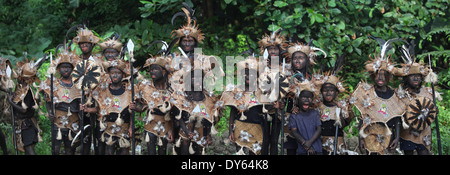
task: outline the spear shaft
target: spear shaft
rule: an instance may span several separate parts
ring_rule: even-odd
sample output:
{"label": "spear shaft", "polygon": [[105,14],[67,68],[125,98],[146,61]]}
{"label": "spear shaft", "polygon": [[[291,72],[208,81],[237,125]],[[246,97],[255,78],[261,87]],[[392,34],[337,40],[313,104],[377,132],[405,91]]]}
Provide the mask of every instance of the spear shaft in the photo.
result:
{"label": "spear shaft", "polygon": [[[134,90],[134,78],[133,74],[134,72],[133,67],[134,55],[133,53],[134,45],[131,39],[130,39],[127,44],[127,48],[130,56],[129,62],[130,60],[130,70],[131,74],[130,78],[131,88],[131,101],[134,102],[135,91]],[[132,155],[135,155],[135,112],[133,109],[131,112],[131,118],[132,140],[131,147],[132,151]]]}
{"label": "spear shaft", "polygon": [[[434,83],[435,82],[431,81],[431,85],[433,98],[433,104],[434,102],[436,109],[437,107],[435,119],[436,132],[438,148],[438,154],[441,155],[442,155],[442,150],[441,145],[440,134],[438,118],[439,111],[436,103],[435,92]],[[431,70],[431,59],[429,54],[428,56],[429,60],[430,68]]]}

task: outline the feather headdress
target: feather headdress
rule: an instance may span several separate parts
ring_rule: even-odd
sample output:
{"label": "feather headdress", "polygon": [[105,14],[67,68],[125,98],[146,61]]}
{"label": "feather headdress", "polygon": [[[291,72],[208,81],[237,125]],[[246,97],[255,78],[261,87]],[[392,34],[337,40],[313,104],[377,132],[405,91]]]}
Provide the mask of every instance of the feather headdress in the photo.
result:
{"label": "feather headdress", "polygon": [[281,28],[278,29],[274,31],[273,31],[271,35],[265,34],[262,39],[258,42],[260,49],[260,53],[263,54],[268,46],[277,46],[284,47],[286,41],[284,36],[281,35]]}
{"label": "feather headdress", "polygon": [[184,16],[186,21],[186,24],[182,26],[179,29],[172,31],[172,37],[176,37],[175,40],[180,41],[178,40],[182,37],[187,37],[189,36],[194,38],[197,42],[201,43],[204,38],[203,34],[202,34],[200,29],[199,29],[197,24],[197,20],[194,15],[195,12],[187,3],[183,2],[182,12],[179,12],[175,14],[172,18],[171,23],[172,21],[172,25],[174,24],[174,20],[179,16]]}
{"label": "feather headdress", "polygon": [[401,50],[402,55],[401,57],[404,63],[400,64],[402,68],[398,68],[395,73],[396,76],[406,76],[416,74],[420,74],[424,77],[426,82],[437,82],[437,76],[432,70],[430,66],[426,65],[422,62],[415,62],[417,61],[414,54],[414,42],[413,40],[407,45],[402,45]]}
{"label": "feather headdress", "polygon": [[327,56],[326,52],[319,48],[307,45],[297,42],[298,43],[292,43],[287,46],[287,58],[292,58],[292,55],[296,52],[302,52],[306,54],[309,58],[309,61],[310,65],[314,65],[316,64],[315,60],[315,56],[318,54],[314,51],[319,51],[323,53],[325,58],[327,57]]}
{"label": "feather headdress", "polygon": [[378,43],[380,46],[380,54],[375,56],[375,58],[373,58],[366,62],[365,68],[368,72],[373,73],[374,73],[380,70],[385,70],[392,74],[396,72],[395,64],[393,63],[389,60],[389,56],[387,56],[388,51],[389,51],[393,48],[392,44],[397,41],[401,41],[406,43],[406,41],[402,39],[398,38],[391,39],[387,41],[383,40],[384,39],[377,38],[370,36],[370,38],[375,39]]}
{"label": "feather headdress", "polygon": [[106,50],[107,48],[111,48],[119,52],[123,51],[122,50],[122,46],[124,45],[120,42],[120,34],[119,36],[116,32],[112,37],[101,43],[99,45],[102,51]]}

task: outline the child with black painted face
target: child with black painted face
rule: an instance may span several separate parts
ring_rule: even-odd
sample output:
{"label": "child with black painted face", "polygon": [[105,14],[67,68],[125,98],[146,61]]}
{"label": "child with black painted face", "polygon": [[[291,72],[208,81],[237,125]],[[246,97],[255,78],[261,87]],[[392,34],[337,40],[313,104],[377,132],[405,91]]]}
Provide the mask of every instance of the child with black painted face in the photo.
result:
{"label": "child with black painted face", "polygon": [[[336,86],[336,85],[331,82],[327,82],[322,85],[320,90],[322,97],[322,101],[317,108],[320,113],[320,119],[322,123],[322,130],[321,134],[322,138],[321,140],[323,144],[323,155],[329,155],[335,151],[336,151],[336,154],[344,154],[343,151],[345,149],[344,136],[343,128],[349,125],[354,115],[343,102],[336,99],[340,92]],[[333,75],[328,77],[334,77]],[[337,143],[334,142],[337,140]]]}
{"label": "child with black painted face", "polygon": [[319,119],[319,112],[311,108],[314,96],[312,92],[307,90],[303,90],[300,94],[298,98],[298,104],[300,111],[296,114],[291,114],[289,121],[289,129],[292,130],[293,135],[294,135],[298,145],[297,151],[297,155],[322,155],[322,144],[320,138],[321,130],[321,122]]}

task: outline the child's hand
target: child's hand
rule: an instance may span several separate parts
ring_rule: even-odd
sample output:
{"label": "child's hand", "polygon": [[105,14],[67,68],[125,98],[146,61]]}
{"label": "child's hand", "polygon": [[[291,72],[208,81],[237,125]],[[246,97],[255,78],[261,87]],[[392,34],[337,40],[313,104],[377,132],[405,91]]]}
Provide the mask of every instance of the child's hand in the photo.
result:
{"label": "child's hand", "polygon": [[364,153],[365,151],[365,147],[366,149],[365,144],[365,143],[364,139],[360,138],[359,139],[359,143],[360,147],[359,145],[360,152]]}
{"label": "child's hand", "polygon": [[304,149],[309,148],[307,149],[311,148],[312,144],[313,143],[309,140],[304,143],[304,147],[307,147]]}
{"label": "child's hand", "polygon": [[230,133],[229,135],[229,139],[233,144],[235,141],[233,133]]}
{"label": "child's hand", "polygon": [[316,153],[313,147],[309,147],[311,148],[307,150],[307,155],[316,155]]}
{"label": "child's hand", "polygon": [[136,109],[136,102],[134,101],[130,103],[129,106],[130,109],[136,111],[137,107]]}
{"label": "child's hand", "polygon": [[280,103],[277,101],[276,101],[272,103],[273,107],[277,109],[281,108],[280,107]]}
{"label": "child's hand", "polygon": [[294,106],[292,110],[292,114],[296,114],[299,113],[299,108],[296,106]]}
{"label": "child's hand", "polygon": [[131,139],[132,137],[132,132],[133,134],[132,129],[130,126],[128,129],[128,135]]}
{"label": "child's hand", "polygon": [[196,135],[195,134],[194,132],[190,132],[188,136],[189,138],[190,139],[194,139],[192,138]]}

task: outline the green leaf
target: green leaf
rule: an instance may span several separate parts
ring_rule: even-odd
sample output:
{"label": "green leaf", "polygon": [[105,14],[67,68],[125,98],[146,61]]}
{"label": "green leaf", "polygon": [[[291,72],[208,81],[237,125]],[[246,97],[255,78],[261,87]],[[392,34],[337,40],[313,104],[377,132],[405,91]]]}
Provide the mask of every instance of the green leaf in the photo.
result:
{"label": "green leaf", "polygon": [[145,4],[151,4],[153,2],[145,1],[140,1],[140,3]]}
{"label": "green leaf", "polygon": [[110,31],[112,32],[108,32],[101,36],[102,39],[105,40],[114,34],[114,31]]}
{"label": "green leaf", "polygon": [[259,16],[265,13],[264,9],[259,9],[261,10],[257,10],[253,13],[257,16]]}
{"label": "green leaf", "polygon": [[353,47],[351,45],[347,47],[346,50],[348,53],[352,53],[353,51]]}
{"label": "green leaf", "polygon": [[39,40],[38,38],[39,44],[34,51],[43,52],[45,48],[47,48],[50,44],[51,43],[51,39],[45,38],[40,38]]}
{"label": "green leaf", "polygon": [[279,7],[280,8],[284,7],[288,5],[286,2],[282,1],[275,1],[274,4],[275,7]]}
{"label": "green leaf", "polygon": [[320,23],[324,22],[324,16],[323,18],[322,14],[315,14],[314,17],[317,22]]}
{"label": "green leaf", "polygon": [[315,15],[314,15],[313,16],[312,15],[310,19],[310,23],[312,26],[315,22]]}
{"label": "green leaf", "polygon": [[357,39],[353,40],[352,45],[355,47],[359,47],[362,42],[364,38],[362,37],[358,37],[360,38],[355,38]]}
{"label": "green leaf", "polygon": [[336,24],[336,28],[337,28],[341,30],[345,30],[345,26],[346,26],[344,22],[345,21],[340,21],[340,22],[337,26]]}
{"label": "green leaf", "polygon": [[70,0],[69,3],[70,6],[74,8],[78,8],[80,3],[80,0]]}
{"label": "green leaf", "polygon": [[226,4],[230,4],[233,0],[224,0]]}
{"label": "green leaf", "polygon": [[278,29],[279,27],[280,29],[280,27],[274,24],[272,24],[268,26],[268,30],[270,31],[274,31]]}
{"label": "green leaf", "polygon": [[332,0],[328,1],[328,6],[331,7],[335,7],[336,5],[336,4],[335,0]]}
{"label": "green leaf", "polygon": [[369,13],[369,17],[372,18],[373,18],[373,12],[375,9],[376,8],[372,8]]}
{"label": "green leaf", "polygon": [[388,12],[383,15],[383,16],[388,18],[393,16],[394,12]]}
{"label": "green leaf", "polygon": [[357,53],[357,54],[361,56],[362,52],[361,49],[355,47],[354,49]]}

